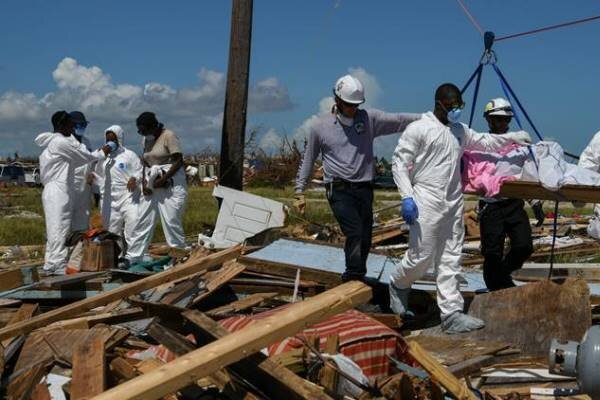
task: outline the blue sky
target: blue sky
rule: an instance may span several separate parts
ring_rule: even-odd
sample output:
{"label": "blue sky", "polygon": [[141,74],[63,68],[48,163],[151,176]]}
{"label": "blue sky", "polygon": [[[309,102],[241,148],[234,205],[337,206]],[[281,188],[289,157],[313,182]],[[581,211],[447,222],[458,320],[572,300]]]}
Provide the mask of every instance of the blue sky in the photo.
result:
{"label": "blue sky", "polygon": [[[88,134],[98,144],[104,128],[116,122],[131,132],[127,140],[130,147],[138,148],[139,138],[133,131],[133,121],[140,110],[151,109],[184,139],[188,152],[198,151],[208,145],[218,148],[229,40],[231,1],[52,1],[4,0],[0,22],[0,135],[4,140],[0,155],[7,156],[14,151],[34,155],[40,152],[31,142],[38,132],[49,129],[50,112],[61,108],[83,110],[92,121]],[[431,107],[433,90],[444,81],[462,85],[476,66],[482,50],[482,39],[453,0],[409,1],[307,0],[300,2],[255,0],[250,78],[252,87],[248,128],[259,128],[261,143],[268,147],[281,133],[300,138],[312,115],[326,109],[335,78],[351,71],[366,81],[368,104],[388,111],[425,111]],[[499,64],[544,136],[556,139],[571,152],[580,152],[600,126],[597,91],[600,86],[600,54],[597,42],[600,37],[600,21],[496,43]],[[485,29],[494,31],[498,36],[600,14],[600,3],[592,1],[561,2],[501,0],[464,1]],[[502,94],[497,80],[490,67],[485,69],[475,128],[486,129],[480,115],[485,100]],[[395,138],[385,138],[377,146],[378,154],[389,157]]]}

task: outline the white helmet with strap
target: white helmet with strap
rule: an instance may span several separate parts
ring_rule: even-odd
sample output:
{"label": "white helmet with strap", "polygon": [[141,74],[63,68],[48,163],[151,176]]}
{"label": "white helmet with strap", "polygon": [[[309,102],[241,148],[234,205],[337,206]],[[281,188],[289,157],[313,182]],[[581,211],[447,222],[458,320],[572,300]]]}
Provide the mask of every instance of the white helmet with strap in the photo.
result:
{"label": "white helmet with strap", "polygon": [[485,107],[484,116],[507,116],[512,117],[514,115],[511,104],[507,100],[503,98],[495,98],[488,102]]}
{"label": "white helmet with strap", "polygon": [[361,104],[365,102],[364,91],[362,83],[356,78],[350,75],[345,75],[337,80],[333,89],[334,95],[339,98],[346,103],[353,104]]}

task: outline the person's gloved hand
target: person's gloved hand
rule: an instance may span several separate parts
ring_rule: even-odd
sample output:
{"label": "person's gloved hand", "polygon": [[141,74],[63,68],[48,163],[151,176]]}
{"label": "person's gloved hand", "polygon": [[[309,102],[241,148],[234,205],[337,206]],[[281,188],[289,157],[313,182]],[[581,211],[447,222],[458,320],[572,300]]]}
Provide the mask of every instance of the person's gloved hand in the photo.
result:
{"label": "person's gloved hand", "polygon": [[514,132],[512,139],[517,143],[523,145],[528,145],[532,143],[532,140],[528,132],[524,131],[517,131],[519,132]]}
{"label": "person's gloved hand", "polygon": [[402,200],[402,215],[405,222],[411,225],[418,219],[418,209],[416,204],[412,198],[409,197]]}
{"label": "person's gloved hand", "polygon": [[300,215],[304,215],[305,213],[306,206],[306,202],[304,194],[299,193],[294,195],[293,207]]}
{"label": "person's gloved hand", "polygon": [[542,202],[537,202],[531,205],[535,217],[537,221],[535,227],[539,227],[543,225],[545,219],[545,215]]}

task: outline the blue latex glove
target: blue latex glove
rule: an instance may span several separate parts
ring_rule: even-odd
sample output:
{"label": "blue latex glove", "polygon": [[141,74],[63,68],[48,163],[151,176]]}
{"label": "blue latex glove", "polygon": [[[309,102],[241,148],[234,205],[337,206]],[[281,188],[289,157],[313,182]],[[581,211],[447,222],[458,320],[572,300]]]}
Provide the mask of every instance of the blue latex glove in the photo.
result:
{"label": "blue latex glove", "polygon": [[411,225],[415,222],[418,217],[418,209],[416,204],[413,199],[409,197],[402,200],[402,215],[405,222]]}

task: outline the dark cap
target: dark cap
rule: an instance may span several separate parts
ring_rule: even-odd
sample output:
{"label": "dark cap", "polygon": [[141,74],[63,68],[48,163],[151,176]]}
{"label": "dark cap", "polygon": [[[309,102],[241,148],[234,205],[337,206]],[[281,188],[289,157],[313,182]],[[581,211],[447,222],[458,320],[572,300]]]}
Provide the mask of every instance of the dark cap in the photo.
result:
{"label": "dark cap", "polygon": [[67,121],[72,121],[72,117],[66,111],[62,110],[63,111],[58,111],[53,114],[51,118],[52,125],[55,130],[59,128],[64,125]]}
{"label": "dark cap", "polygon": [[149,128],[154,128],[158,126],[159,124],[155,114],[152,112],[142,112],[144,113],[140,114],[136,120],[136,125],[141,126],[139,125]]}
{"label": "dark cap", "polygon": [[87,124],[89,121],[86,120],[85,116],[82,112],[78,111],[73,111],[69,113],[69,114],[74,124]]}

